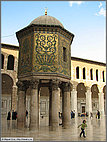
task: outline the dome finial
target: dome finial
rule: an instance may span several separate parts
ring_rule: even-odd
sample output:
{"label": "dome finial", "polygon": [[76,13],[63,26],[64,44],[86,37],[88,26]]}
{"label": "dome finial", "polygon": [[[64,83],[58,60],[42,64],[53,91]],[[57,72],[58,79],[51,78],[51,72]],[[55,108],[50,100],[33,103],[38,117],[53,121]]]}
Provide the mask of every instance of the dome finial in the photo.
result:
{"label": "dome finial", "polygon": [[47,15],[47,12],[48,8],[45,8],[45,15]]}

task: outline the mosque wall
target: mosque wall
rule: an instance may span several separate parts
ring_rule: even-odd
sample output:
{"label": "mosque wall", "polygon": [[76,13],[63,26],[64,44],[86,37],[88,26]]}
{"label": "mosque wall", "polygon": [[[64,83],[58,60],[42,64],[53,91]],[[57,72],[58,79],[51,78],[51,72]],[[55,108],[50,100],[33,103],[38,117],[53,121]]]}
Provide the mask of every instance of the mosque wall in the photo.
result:
{"label": "mosque wall", "polygon": [[[96,62],[88,60],[75,58],[71,57],[71,84],[76,87],[74,87],[76,92],[77,90],[77,111],[81,113],[85,110],[86,112],[86,98],[87,86],[91,89],[92,97],[92,111],[95,112],[98,108],[99,110],[99,105],[102,105],[101,103],[99,104],[99,100],[103,100],[101,96],[104,95],[104,104],[105,106],[106,90],[106,65],[103,63]],[[1,67],[2,81],[2,89],[8,90],[9,85],[10,87],[10,82],[11,82],[11,87],[12,91],[11,92],[7,92],[2,90],[2,114],[7,114],[10,109],[18,110],[17,109],[17,88],[16,83],[18,79],[17,78],[18,58],[19,47],[17,47],[10,45],[4,45],[2,44],[1,50],[1,54],[5,57],[2,57],[3,67],[2,69]],[[40,104],[40,111],[41,115],[48,116],[49,104],[49,92],[48,88],[43,87],[42,89],[41,87],[39,106]],[[22,59],[26,62],[25,63],[23,66],[23,72],[27,70],[27,68],[30,68],[30,64],[26,63],[28,61],[27,58],[30,55],[26,53],[30,53],[32,49],[28,49],[28,45],[30,45],[30,48],[32,48],[31,39],[30,35],[24,39],[22,41],[22,49],[23,57],[21,54],[21,61]],[[14,58],[14,67],[13,69],[9,69],[7,68],[9,60],[9,55],[12,55]],[[26,107],[29,112],[30,110],[30,89],[28,90],[26,101],[27,99]],[[63,42],[59,44],[61,46],[65,44],[65,47],[67,44],[67,49],[70,50],[69,43],[69,42],[65,40],[65,42],[63,37],[60,37]],[[59,106],[59,111],[61,111],[62,99],[62,97],[60,97]],[[23,46],[26,46],[26,51],[23,50]],[[42,39],[46,37],[44,35],[42,32]],[[59,62],[60,62],[60,58],[62,58],[61,56],[57,56],[58,59],[59,57]],[[36,45],[36,35],[35,33],[35,47]],[[53,39],[53,33],[51,38],[53,42],[54,38]],[[77,73],[77,67],[79,67],[79,71]],[[79,78],[77,78],[77,74],[79,74]],[[61,41],[57,39],[56,39],[57,42]],[[11,81],[7,81],[10,78]],[[71,95],[73,92],[72,91],[71,89]],[[57,51],[55,54],[59,53]],[[58,63],[58,65],[61,64],[61,63]],[[25,64],[26,64],[26,68],[25,69]],[[43,47],[43,49],[47,47]],[[51,54],[49,54],[50,56],[51,58]],[[53,50],[55,50],[54,47]],[[24,63],[20,64],[21,65]],[[34,66],[36,65],[35,63]],[[40,72],[42,71],[41,69]],[[7,83],[6,85],[4,84]],[[72,99],[71,102],[72,104]],[[57,47],[57,43],[56,44]]]}

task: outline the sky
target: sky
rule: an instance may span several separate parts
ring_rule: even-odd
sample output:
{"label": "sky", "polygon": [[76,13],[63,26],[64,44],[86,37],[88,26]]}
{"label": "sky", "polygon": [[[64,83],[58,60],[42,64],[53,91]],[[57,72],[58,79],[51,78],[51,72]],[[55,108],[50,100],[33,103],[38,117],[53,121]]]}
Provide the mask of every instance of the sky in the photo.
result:
{"label": "sky", "polygon": [[48,8],[47,13],[50,16],[54,17],[60,21],[63,25],[63,27],[75,35],[74,39],[71,46],[71,56],[90,60],[107,63],[106,62],[106,1],[1,1],[1,43],[3,43],[15,45],[19,46],[18,40],[17,40],[16,36],[16,32],[22,29],[27,26],[36,18],[40,16],[45,15],[45,8]]}

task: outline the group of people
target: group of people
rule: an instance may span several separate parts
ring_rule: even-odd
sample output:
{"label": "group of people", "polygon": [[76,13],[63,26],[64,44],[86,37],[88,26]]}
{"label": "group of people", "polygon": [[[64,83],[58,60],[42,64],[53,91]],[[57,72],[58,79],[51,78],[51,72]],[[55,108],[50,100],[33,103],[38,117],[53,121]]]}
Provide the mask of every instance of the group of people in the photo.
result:
{"label": "group of people", "polygon": [[[12,120],[16,120],[17,118],[17,112],[13,110],[12,113]],[[7,116],[7,120],[11,120],[11,112],[9,111]]]}
{"label": "group of people", "polygon": [[71,119],[74,118],[75,118],[75,109],[73,112],[71,109]]}
{"label": "group of people", "polygon": [[[17,112],[13,110],[12,113],[12,120],[16,120],[17,118]],[[11,112],[9,111],[7,116],[7,120],[11,120]],[[28,119],[28,111],[26,109],[26,116]]]}
{"label": "group of people", "polygon": [[[86,137],[85,132],[85,128],[87,127],[86,120],[83,120],[83,123],[78,126],[78,128],[81,126],[80,138],[83,133],[83,135],[84,139]],[[97,109],[96,118],[100,119],[100,111],[98,110]],[[93,116],[92,111],[90,114],[90,118],[94,117]]]}

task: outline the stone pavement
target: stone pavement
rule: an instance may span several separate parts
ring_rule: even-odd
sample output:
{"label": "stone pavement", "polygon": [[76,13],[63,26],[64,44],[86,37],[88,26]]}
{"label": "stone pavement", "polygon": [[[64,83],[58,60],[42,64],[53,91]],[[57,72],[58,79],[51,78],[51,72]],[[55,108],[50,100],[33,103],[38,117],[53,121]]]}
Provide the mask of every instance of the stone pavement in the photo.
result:
{"label": "stone pavement", "polygon": [[[61,125],[59,126],[59,130],[57,131],[51,131],[49,130],[48,121],[44,116],[43,120],[41,117],[40,123],[41,121],[41,125],[39,130],[31,131],[29,131],[29,128],[27,128],[24,130],[18,130],[16,126],[17,126],[17,120],[8,120],[7,122],[6,118],[2,118],[2,126],[1,137],[26,137],[33,138],[34,141],[106,141],[106,116],[102,116],[99,121],[97,118],[96,120],[95,115],[92,119],[85,117],[81,117],[73,118],[71,121],[71,128],[67,129],[63,129]],[[87,123],[86,134],[86,138],[81,137],[81,138],[79,137],[80,129],[81,128],[77,128],[80,123],[84,120],[82,119],[86,119]]]}

